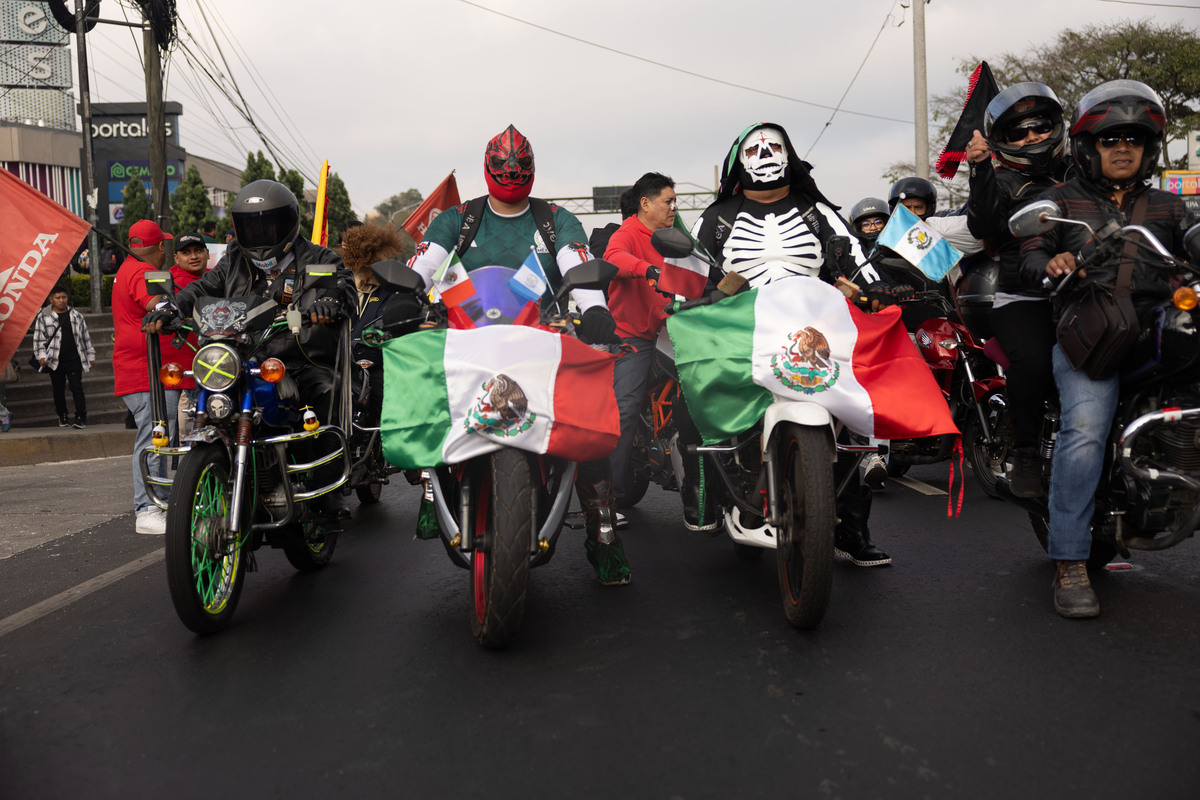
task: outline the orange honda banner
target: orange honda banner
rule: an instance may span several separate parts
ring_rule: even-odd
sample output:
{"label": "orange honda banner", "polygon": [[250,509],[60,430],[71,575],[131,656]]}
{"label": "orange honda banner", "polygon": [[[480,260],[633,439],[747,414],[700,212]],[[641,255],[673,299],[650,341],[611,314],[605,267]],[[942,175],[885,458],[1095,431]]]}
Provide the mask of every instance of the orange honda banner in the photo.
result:
{"label": "orange honda banner", "polygon": [[0,167],[0,269],[0,366],[7,364],[14,355],[33,319],[90,229],[90,225],[6,170]]}
{"label": "orange honda banner", "polygon": [[414,241],[419,243],[423,238],[425,231],[434,218],[443,211],[458,205],[460,201],[455,175],[453,170],[442,183],[417,208],[405,221],[402,226],[412,237]]}

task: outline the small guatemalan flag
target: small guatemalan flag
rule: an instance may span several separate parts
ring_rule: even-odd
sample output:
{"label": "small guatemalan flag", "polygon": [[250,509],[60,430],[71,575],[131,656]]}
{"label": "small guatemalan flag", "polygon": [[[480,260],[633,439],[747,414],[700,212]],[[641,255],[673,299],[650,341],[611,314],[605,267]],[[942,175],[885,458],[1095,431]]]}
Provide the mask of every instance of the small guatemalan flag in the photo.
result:
{"label": "small guatemalan flag", "polygon": [[877,244],[892,249],[933,281],[940,281],[964,255],[951,245],[936,231],[898,202],[883,231],[877,237]]}
{"label": "small guatemalan flag", "polygon": [[508,285],[512,291],[526,301],[537,302],[547,291],[548,283],[535,248],[531,247],[531,253],[525,260],[514,276],[509,280]]}

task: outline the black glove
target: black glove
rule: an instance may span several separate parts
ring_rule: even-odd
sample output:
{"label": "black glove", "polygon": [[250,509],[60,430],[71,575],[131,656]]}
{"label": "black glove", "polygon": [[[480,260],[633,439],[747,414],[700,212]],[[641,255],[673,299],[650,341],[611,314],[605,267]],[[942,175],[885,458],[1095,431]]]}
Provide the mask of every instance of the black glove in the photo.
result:
{"label": "black glove", "polygon": [[143,320],[143,330],[151,324],[158,322],[163,323],[163,330],[172,332],[178,330],[182,321],[178,309],[172,305],[167,304],[153,310],[146,314]]}
{"label": "black glove", "polygon": [[601,306],[593,306],[585,311],[582,316],[576,332],[579,340],[586,344],[620,344],[621,340],[615,333],[615,322],[609,310]]}
{"label": "black glove", "polygon": [[657,289],[658,287],[658,282],[661,276],[661,268],[654,266],[648,266],[646,272],[646,278],[652,288]]}
{"label": "black glove", "polygon": [[869,308],[875,307],[882,308],[911,298],[914,294],[913,287],[906,285],[893,286],[881,281],[869,284],[861,288],[859,296],[863,305]]}
{"label": "black glove", "polygon": [[321,317],[327,317],[333,319],[340,319],[343,314],[342,305],[340,301],[335,298],[319,298],[314,302],[310,308],[311,313]]}

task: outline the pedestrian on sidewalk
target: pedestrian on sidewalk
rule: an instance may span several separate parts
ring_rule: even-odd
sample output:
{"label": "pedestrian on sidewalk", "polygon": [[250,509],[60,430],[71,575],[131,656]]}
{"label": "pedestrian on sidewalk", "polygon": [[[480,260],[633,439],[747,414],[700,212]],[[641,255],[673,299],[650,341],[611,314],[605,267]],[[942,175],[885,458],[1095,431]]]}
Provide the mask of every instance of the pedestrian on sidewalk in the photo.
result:
{"label": "pedestrian on sidewalk", "polygon": [[7,384],[19,381],[21,376],[15,357],[0,371],[0,433],[6,433],[11,429],[12,415],[5,405]]}
{"label": "pedestrian on sidewalk", "polygon": [[[163,269],[166,259],[163,241],[172,237],[151,220],[140,220],[129,228],[128,241],[131,254],[121,265],[113,284],[112,303],[114,326],[114,346],[113,357],[115,393],[133,414],[137,429],[132,458],[135,522],[135,533],[163,535],[166,531],[165,514],[151,501],[141,476],[140,459],[142,451],[150,446],[155,424],[151,409],[146,335],[142,331],[142,321],[147,312],[165,300],[162,296],[150,294],[145,284],[145,272]],[[179,390],[166,390],[166,419],[160,421],[167,425],[170,438],[176,439]],[[181,362],[187,357],[171,344],[173,336],[160,336],[162,362]],[[167,463],[165,457],[153,456],[147,460],[151,476],[166,478]]]}
{"label": "pedestrian on sidewalk", "polygon": [[[64,286],[56,285],[51,291],[48,304],[35,316],[33,343],[35,358],[48,369],[52,387],[55,411],[61,427],[73,426],[78,429],[86,427],[87,416],[86,399],[82,384],[82,374],[91,370],[95,362],[95,350],[83,315],[69,305],[69,292]],[[69,421],[65,393],[69,383],[75,410],[73,423]]]}

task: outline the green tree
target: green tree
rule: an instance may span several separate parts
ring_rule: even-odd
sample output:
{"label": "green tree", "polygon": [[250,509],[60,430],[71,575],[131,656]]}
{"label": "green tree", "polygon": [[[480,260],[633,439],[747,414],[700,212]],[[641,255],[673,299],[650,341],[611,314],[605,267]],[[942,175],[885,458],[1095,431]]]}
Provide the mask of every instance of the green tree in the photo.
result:
{"label": "green tree", "polygon": [[211,203],[196,166],[191,166],[187,169],[184,179],[171,196],[172,221],[175,232],[199,231],[204,221],[214,218]]}
{"label": "green tree", "polygon": [[[405,191],[390,197],[375,207],[375,211],[383,216],[386,220],[390,220],[392,215],[398,211],[405,210],[412,212],[424,199],[422,193],[417,189],[411,188]],[[397,223],[404,221],[400,219]]]}
{"label": "green tree", "polygon": [[248,154],[247,165],[242,174],[242,180],[241,184],[243,187],[256,180],[263,179],[275,180],[275,169],[269,160],[264,155],[260,149],[255,153]]}
{"label": "green tree", "polygon": [[128,240],[128,233],[131,226],[138,221],[153,218],[153,212],[149,197],[141,180],[135,176],[129,180],[122,192],[123,216],[119,227],[118,240],[123,243]]}
{"label": "green tree", "polygon": [[278,178],[279,182],[288,187],[296,197],[301,213],[301,234],[306,238],[311,238],[312,225],[313,221],[312,215],[309,211],[304,195],[304,178],[296,169],[284,169],[280,166]]}
{"label": "green tree", "polygon": [[330,172],[326,189],[327,210],[326,215],[329,233],[330,247],[340,245],[340,241],[337,241],[340,228],[346,222],[358,219],[352,208],[348,192],[343,182],[337,174]]}

